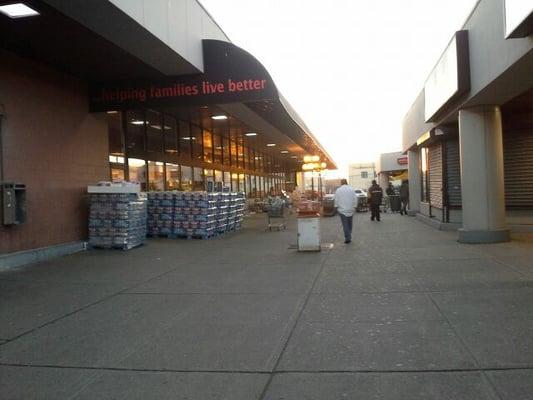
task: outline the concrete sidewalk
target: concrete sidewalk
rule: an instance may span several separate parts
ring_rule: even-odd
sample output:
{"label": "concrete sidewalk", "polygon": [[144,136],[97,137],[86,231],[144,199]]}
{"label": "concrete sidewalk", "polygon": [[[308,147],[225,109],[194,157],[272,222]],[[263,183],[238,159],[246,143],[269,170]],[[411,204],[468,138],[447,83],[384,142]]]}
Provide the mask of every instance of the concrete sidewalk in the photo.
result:
{"label": "concrete sidewalk", "polygon": [[436,231],[412,218],[385,214],[381,223],[370,223],[367,214],[357,215],[353,244],[344,245],[338,217],[322,219],[323,241],[335,243],[331,251],[301,255],[287,247],[296,240],[294,220],[285,232],[265,232],[265,215],[250,216],[243,231],[208,241],[150,240],[146,246],[130,251],[90,251],[0,274],[0,399],[272,399],[381,399],[434,400],[533,399],[533,237],[521,234],[508,244],[467,246],[455,242],[456,233]]}

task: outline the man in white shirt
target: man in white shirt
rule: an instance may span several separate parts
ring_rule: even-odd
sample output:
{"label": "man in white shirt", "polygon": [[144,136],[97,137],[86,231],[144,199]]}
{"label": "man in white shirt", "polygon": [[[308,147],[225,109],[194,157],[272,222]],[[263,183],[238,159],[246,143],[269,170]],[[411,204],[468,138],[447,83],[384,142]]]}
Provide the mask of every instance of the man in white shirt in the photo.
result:
{"label": "man in white shirt", "polygon": [[341,179],[341,186],[336,191],[334,197],[334,204],[339,214],[342,223],[346,244],[351,242],[351,238],[353,222],[353,217],[354,211],[357,206],[357,197],[354,190],[347,183],[347,179]]}

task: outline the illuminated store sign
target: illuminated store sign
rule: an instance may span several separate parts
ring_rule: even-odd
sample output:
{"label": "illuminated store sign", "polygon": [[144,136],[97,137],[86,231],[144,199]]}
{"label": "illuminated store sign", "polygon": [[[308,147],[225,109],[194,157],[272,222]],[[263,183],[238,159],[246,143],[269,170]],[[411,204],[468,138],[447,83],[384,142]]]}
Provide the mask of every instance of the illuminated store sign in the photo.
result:
{"label": "illuminated store sign", "polygon": [[204,40],[204,54],[205,70],[203,74],[162,78],[153,80],[110,82],[92,85],[89,92],[90,107],[91,111],[96,112],[121,109],[141,108],[163,106],[200,105],[247,102],[280,98],[277,90],[269,74],[259,62],[245,51],[230,43],[213,40]]}
{"label": "illuminated store sign", "polygon": [[470,76],[468,42],[468,31],[458,31],[444,52],[436,65],[425,82],[424,90],[425,100],[425,118],[426,122],[431,121],[444,107],[448,105],[454,100],[465,93],[470,89]]}
{"label": "illuminated store sign", "polygon": [[505,0],[505,32],[506,38],[520,38],[525,37],[533,33],[533,2],[530,0]]}
{"label": "illuminated store sign", "polygon": [[407,165],[408,163],[408,156],[403,156],[398,158],[397,159],[397,163],[400,165]]}

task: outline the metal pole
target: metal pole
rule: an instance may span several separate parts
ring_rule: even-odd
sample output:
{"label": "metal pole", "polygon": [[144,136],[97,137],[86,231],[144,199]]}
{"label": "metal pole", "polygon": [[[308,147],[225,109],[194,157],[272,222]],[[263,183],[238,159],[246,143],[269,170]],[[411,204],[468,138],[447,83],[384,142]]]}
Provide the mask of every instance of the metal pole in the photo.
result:
{"label": "metal pole", "polygon": [[322,202],[323,196],[323,190],[322,179],[321,170],[319,170],[319,198]]}
{"label": "metal pole", "polygon": [[5,109],[3,104],[0,104],[0,182],[4,182],[4,157],[3,150],[2,131],[2,121],[5,113]]}
{"label": "metal pole", "polygon": [[311,195],[311,199],[314,199],[314,173],[315,172],[311,171],[311,191],[312,191]]}

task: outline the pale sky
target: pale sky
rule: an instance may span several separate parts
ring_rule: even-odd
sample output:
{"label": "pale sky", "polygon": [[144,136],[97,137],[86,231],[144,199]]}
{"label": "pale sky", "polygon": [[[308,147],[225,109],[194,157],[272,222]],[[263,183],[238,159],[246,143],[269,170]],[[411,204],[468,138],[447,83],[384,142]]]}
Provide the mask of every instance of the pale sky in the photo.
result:
{"label": "pale sky", "polygon": [[403,118],[423,86],[425,80],[455,32],[459,30],[476,3],[475,0],[247,0],[201,0],[201,2],[234,43],[253,54],[269,71],[281,93],[285,96],[338,165],[341,175],[345,175],[350,162],[375,161],[380,153],[401,150],[401,124]]}

